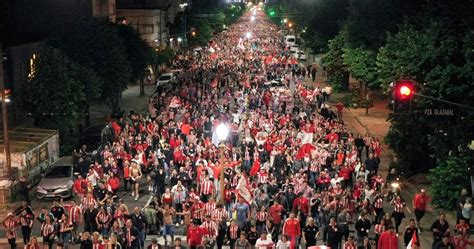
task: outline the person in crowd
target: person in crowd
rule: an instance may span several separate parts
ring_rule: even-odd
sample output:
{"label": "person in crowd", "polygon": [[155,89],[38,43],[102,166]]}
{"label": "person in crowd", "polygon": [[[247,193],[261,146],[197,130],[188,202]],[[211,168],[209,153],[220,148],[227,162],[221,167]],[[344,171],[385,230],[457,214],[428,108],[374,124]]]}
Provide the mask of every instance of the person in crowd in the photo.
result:
{"label": "person in crowd", "polygon": [[408,245],[412,239],[414,234],[416,235],[417,241],[420,241],[419,236],[419,230],[416,226],[416,222],[414,219],[410,219],[410,223],[409,224],[405,229],[405,231],[403,237],[404,242],[405,246],[409,246]]}
{"label": "person in crowd", "polygon": [[17,221],[14,217],[13,213],[8,213],[6,218],[3,222],[3,226],[6,231],[6,236],[11,249],[16,249],[17,245],[16,241],[17,235],[17,230],[19,226],[19,225]]}
{"label": "person in crowd", "polygon": [[416,225],[420,230],[420,222],[423,217],[424,217],[427,207],[428,209],[429,202],[432,200],[426,194],[426,190],[421,188],[420,192],[415,195],[413,199],[413,207],[416,219],[415,218],[416,224]]}
{"label": "person in crowd", "polygon": [[442,241],[444,237],[448,236],[449,238],[449,225],[447,221],[446,222],[445,214],[441,213],[438,219],[432,223],[431,228],[433,239],[432,247],[434,248]]}
{"label": "person in crowd", "polygon": [[378,244],[377,248],[380,249],[384,249],[399,248],[398,245],[398,236],[393,225],[389,225],[387,228],[387,230],[383,232],[380,236],[379,241],[378,239]]}
{"label": "person in crowd", "polygon": [[255,248],[258,249],[264,249],[273,248],[274,244],[275,245],[273,241],[272,241],[270,237],[268,237],[266,232],[262,232],[260,235],[260,237],[256,242]]}

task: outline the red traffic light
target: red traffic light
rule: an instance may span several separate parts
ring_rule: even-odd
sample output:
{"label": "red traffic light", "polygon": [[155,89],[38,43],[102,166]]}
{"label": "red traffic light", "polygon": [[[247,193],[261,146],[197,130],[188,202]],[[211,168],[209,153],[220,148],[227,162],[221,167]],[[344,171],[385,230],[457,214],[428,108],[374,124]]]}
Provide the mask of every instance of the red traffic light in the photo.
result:
{"label": "red traffic light", "polygon": [[395,94],[398,98],[402,99],[406,99],[411,98],[414,93],[414,88],[413,90],[414,85],[413,81],[407,80],[399,80],[401,81],[397,81],[395,85]]}
{"label": "red traffic light", "polygon": [[401,86],[399,90],[400,95],[407,97],[409,97],[412,93],[412,89],[409,87],[405,85],[403,86]]}

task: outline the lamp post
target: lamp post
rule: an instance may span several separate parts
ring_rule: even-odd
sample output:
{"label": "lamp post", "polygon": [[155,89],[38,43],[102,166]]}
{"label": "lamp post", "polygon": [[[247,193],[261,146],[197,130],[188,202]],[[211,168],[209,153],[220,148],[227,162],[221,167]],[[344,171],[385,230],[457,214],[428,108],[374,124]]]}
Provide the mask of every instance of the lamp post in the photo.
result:
{"label": "lamp post", "polygon": [[220,143],[219,145],[220,151],[220,180],[219,178],[220,183],[219,186],[220,190],[220,203],[224,205],[224,198],[225,182],[224,175],[225,167],[224,162],[225,164],[224,158],[225,146],[224,141],[226,140],[229,133],[229,129],[228,125],[224,123],[221,123],[217,126],[216,130],[216,134],[218,139]]}
{"label": "lamp post", "polygon": [[[9,142],[8,131],[8,120],[7,103],[10,101],[7,98],[6,90],[4,81],[3,62],[3,58],[4,57],[0,58],[0,86],[2,106],[3,131],[4,133],[4,166],[3,170],[4,176],[10,176],[11,166],[11,159]],[[0,55],[2,55],[2,44],[0,41]]]}
{"label": "lamp post", "polygon": [[183,11],[183,30],[185,46],[187,46],[187,36],[186,32],[187,34],[186,25],[186,8],[188,5],[188,3],[182,3],[184,4],[180,4],[180,7]]}

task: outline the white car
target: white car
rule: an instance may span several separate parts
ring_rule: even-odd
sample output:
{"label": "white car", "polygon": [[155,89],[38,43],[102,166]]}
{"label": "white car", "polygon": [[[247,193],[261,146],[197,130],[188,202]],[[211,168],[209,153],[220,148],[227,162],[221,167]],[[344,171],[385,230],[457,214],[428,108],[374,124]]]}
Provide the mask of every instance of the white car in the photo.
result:
{"label": "white car", "polygon": [[64,199],[69,198],[73,196],[73,184],[74,178],[73,161],[71,156],[67,156],[59,159],[46,169],[46,171],[43,176],[37,187],[36,194],[37,199]]}
{"label": "white car", "polygon": [[161,75],[160,75],[157,80],[156,87],[162,87],[170,84],[171,80],[175,79],[174,78],[174,74],[172,73],[165,73]]}
{"label": "white car", "polygon": [[297,56],[296,58],[300,60],[306,61],[306,55],[304,51],[299,50],[296,54]]}
{"label": "white car", "polygon": [[285,36],[285,45],[287,46],[291,46],[296,44],[296,37],[293,35],[289,35]]}
{"label": "white car", "polygon": [[299,51],[299,46],[296,44],[292,45],[290,48],[290,52],[295,53],[298,51]]}

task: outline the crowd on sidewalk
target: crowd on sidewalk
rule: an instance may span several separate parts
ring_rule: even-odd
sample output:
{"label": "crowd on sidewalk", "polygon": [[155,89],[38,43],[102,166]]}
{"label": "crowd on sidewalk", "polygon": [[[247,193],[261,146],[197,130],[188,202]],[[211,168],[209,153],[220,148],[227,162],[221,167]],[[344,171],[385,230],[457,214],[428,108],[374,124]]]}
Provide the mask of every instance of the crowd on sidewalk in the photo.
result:
{"label": "crowd on sidewalk", "polygon": [[[172,68],[181,69],[174,89],[155,94],[149,101],[149,113],[145,115],[131,113],[110,123],[115,137],[106,143],[99,159],[89,165],[85,148],[75,153],[82,172],[74,184],[75,199],[68,201],[56,201],[36,215],[26,201],[6,218],[4,224],[10,244],[14,249],[19,230],[27,249],[65,247],[77,242],[81,249],[144,249],[147,234],[161,234],[170,248],[210,248],[228,246],[232,248],[309,248],[323,243],[334,249],[398,248],[402,246],[413,248],[467,248],[462,243],[471,243],[468,238],[471,201],[464,192],[458,203],[459,222],[454,226],[448,224],[442,215],[432,224],[433,245],[420,245],[419,224],[430,201],[423,189],[412,199],[415,217],[407,228],[399,228],[410,211],[405,200],[387,186],[397,179],[396,169],[384,179],[379,171],[382,146],[377,137],[352,133],[328,105],[331,90],[326,87],[307,88],[303,83],[306,77],[314,77],[315,69],[299,67],[281,40],[277,26],[269,22],[262,11],[255,9],[248,12],[224,33],[218,34],[206,49],[198,53],[182,52],[172,62]],[[119,196],[129,193],[138,201],[146,191],[155,197],[145,206],[141,207],[123,201]],[[185,229],[186,241],[173,238],[178,227]],[[30,235],[33,225],[41,225],[41,234]],[[230,130],[224,139],[216,130],[220,127]],[[154,240],[148,248],[155,249],[164,247]],[[41,247],[35,235],[44,238]],[[403,243],[399,243],[398,235],[403,236]],[[282,84],[266,84],[275,80]]]}

